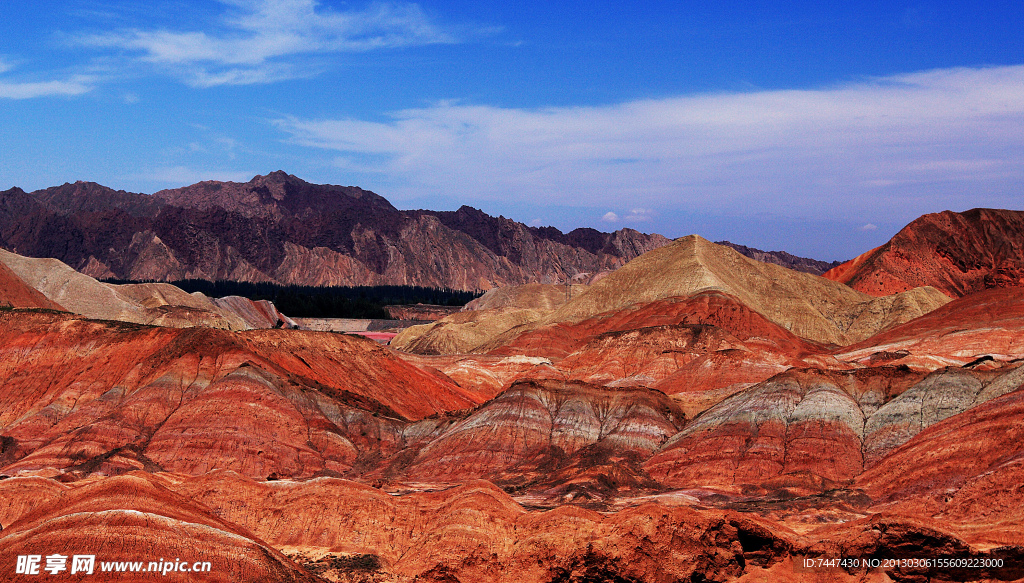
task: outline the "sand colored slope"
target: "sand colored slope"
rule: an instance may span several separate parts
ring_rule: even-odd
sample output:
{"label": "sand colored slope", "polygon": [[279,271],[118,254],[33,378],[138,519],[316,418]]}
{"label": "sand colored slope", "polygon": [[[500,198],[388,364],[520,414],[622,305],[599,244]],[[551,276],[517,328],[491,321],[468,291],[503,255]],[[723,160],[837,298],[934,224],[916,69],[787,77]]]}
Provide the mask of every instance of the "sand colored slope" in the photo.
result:
{"label": "sand colored slope", "polygon": [[175,327],[200,326],[236,330],[294,325],[267,302],[253,302],[245,298],[225,298],[215,301],[199,293],[189,294],[177,287],[166,283],[115,285],[105,283],[83,274],[55,259],[42,259],[25,257],[0,249],[0,266],[21,280],[34,292],[49,304],[25,307],[63,307],[72,312],[91,318]]}
{"label": "sand colored slope", "polygon": [[552,311],[565,303],[570,298],[581,293],[588,286],[580,284],[573,284],[569,290],[563,285],[532,283],[518,286],[509,286],[493,288],[480,297],[467,304],[465,310],[483,310],[501,308],[533,309],[543,311]]}
{"label": "sand colored slope", "polygon": [[391,341],[390,345],[397,350],[427,355],[460,354],[473,352],[508,330],[522,326],[529,326],[544,317],[545,312],[531,309],[498,308],[484,310],[459,312],[432,323],[406,328]]}
{"label": "sand colored slope", "polygon": [[23,281],[17,274],[4,264],[0,262],[0,306],[19,308],[42,308],[64,310],[60,305],[52,301],[43,294]]}
{"label": "sand colored slope", "polygon": [[896,293],[920,286],[931,286],[952,297],[958,297],[993,287],[1018,287],[1024,284],[1024,212],[998,209],[974,209],[961,213],[947,211],[925,215],[911,222],[888,242],[830,270],[824,277],[847,284],[855,289],[877,296]]}

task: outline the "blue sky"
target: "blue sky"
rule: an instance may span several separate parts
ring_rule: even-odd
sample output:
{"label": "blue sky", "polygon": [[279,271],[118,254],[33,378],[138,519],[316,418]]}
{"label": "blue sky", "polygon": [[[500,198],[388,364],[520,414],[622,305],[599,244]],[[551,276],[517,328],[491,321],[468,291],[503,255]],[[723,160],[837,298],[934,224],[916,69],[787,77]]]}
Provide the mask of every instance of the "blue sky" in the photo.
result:
{"label": "blue sky", "polygon": [[532,224],[610,230],[626,226],[674,237],[690,233],[825,259],[845,259],[885,241],[902,226],[923,213],[977,207],[1024,208],[1024,9],[1019,2],[850,2],[838,7],[819,2],[469,2],[376,3],[302,0],[153,1],[47,0],[0,3],[0,189],[17,186],[30,190],[82,179],[144,193],[210,179],[244,181],[279,168],[313,182],[364,186],[401,208],[455,209],[463,203]]}

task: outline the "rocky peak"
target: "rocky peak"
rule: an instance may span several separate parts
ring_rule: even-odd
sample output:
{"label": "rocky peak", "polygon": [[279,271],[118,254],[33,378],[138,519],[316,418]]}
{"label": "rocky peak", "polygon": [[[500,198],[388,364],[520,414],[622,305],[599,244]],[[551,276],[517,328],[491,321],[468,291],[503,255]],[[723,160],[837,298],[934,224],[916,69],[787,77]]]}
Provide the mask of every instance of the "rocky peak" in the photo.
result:
{"label": "rocky peak", "polygon": [[830,270],[824,277],[844,283],[860,291],[874,295],[886,295],[929,284],[951,297],[961,297],[985,289],[1000,287],[1018,287],[1024,285],[1024,211],[992,209],[973,209],[960,213],[949,211],[924,215],[907,225],[888,242]]}
{"label": "rocky peak", "polygon": [[160,200],[145,194],[116,190],[90,181],[77,181],[33,192],[32,196],[46,207],[60,215],[65,216],[81,213],[88,213],[108,211],[114,209],[119,209],[133,216],[154,216],[163,204]]}
{"label": "rocky peak", "polygon": [[279,170],[264,176],[258,175],[246,183],[206,181],[182,188],[165,190],[155,193],[155,196],[174,206],[206,210],[218,207],[251,218],[267,218],[278,220],[286,216],[301,216],[311,212],[315,214],[329,214],[333,211],[358,207],[388,212],[397,210],[381,196],[357,187],[313,184]]}

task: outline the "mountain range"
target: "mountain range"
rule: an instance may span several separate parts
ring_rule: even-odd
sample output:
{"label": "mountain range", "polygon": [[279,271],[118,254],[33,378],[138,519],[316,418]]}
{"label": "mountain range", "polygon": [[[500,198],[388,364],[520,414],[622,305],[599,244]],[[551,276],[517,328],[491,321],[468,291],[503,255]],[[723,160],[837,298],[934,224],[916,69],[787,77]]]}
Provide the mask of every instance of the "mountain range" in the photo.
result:
{"label": "mountain range", "polygon": [[0,193],[0,247],[29,257],[54,258],[91,277],[139,281],[170,281],[188,279],[224,280],[307,285],[411,285],[470,290],[533,282],[553,283],[614,270],[638,255],[668,243],[665,237],[624,229],[609,234],[582,227],[565,234],[553,227],[531,227],[466,206],[454,211],[398,210],[382,197],[361,188],[311,184],[280,171],[242,183],[210,181],[148,195],[114,190],[94,183],[79,182],[27,193],[16,187]]}
{"label": "mountain range", "polygon": [[[921,217],[887,244],[820,276],[757,260],[694,235],[629,252],[613,244],[638,235],[541,232],[464,208],[452,214],[397,210],[366,190],[307,185],[277,173],[246,184],[208,183],[149,196],[94,190],[5,194],[4,208],[38,213],[21,227],[6,221],[3,234],[45,243],[64,224],[64,249],[100,249],[100,224],[139,243],[132,265],[149,270],[240,253],[232,231],[294,234],[277,242],[287,251],[303,236],[351,243],[349,260],[363,262],[369,239],[393,246],[426,223],[437,240],[490,251],[509,275],[526,265],[551,266],[549,283],[536,277],[493,288],[458,312],[407,330],[386,347],[355,336],[236,323],[223,301],[185,293],[167,284],[106,285],[55,260],[0,252],[0,433],[0,570],[42,551],[70,556],[95,549],[98,561],[131,561],[150,556],[211,563],[215,569],[192,577],[205,581],[452,583],[703,582],[1015,581],[1024,579],[1024,301],[1016,276],[1024,235],[1014,227],[1024,212],[986,209]],[[542,248],[607,265],[572,285],[553,285],[578,268],[525,252]],[[172,246],[151,228],[173,214],[188,227]],[[432,248],[417,257],[388,259],[387,265],[430,265]],[[83,270],[103,261],[92,252],[78,260]],[[123,574],[97,573],[90,581],[123,581]],[[132,580],[171,580],[147,571]],[[820,562],[856,556],[856,565]]]}

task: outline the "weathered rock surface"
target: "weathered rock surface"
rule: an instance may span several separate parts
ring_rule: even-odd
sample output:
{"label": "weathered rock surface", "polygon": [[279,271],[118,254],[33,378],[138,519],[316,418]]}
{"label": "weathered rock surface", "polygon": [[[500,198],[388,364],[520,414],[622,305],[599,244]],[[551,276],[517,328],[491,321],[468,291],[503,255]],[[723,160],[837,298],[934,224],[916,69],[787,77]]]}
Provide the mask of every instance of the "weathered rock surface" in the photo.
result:
{"label": "weathered rock surface", "polygon": [[782,374],[731,397],[711,408],[670,439],[643,467],[654,477],[676,487],[689,488],[704,486],[732,489],[746,485],[759,486],[782,475],[813,475],[831,484],[842,484],[850,481],[863,470],[861,440],[864,424],[863,413],[855,400],[827,375],[795,371]]}
{"label": "weathered rock surface", "polygon": [[903,364],[928,371],[947,366],[958,366],[980,361],[1006,362],[1024,358],[1024,294],[1020,288],[1000,288],[980,292],[955,300],[921,317],[883,332],[864,341],[836,351],[836,359],[870,366],[874,363]]}
{"label": "weathered rock surface", "polygon": [[399,305],[390,305],[384,307],[390,318],[397,320],[408,320],[435,321],[450,315],[461,310],[461,306],[447,306],[426,304]]}
{"label": "weathered rock surface", "polygon": [[613,458],[646,457],[683,426],[683,415],[664,394],[646,389],[628,389],[610,390],[581,383],[552,380],[519,381],[462,420],[452,425],[420,449],[403,474],[411,479],[422,481],[458,482],[480,477],[521,486],[545,477],[543,473],[558,469],[574,456],[585,452]]}
{"label": "weathered rock surface", "polygon": [[[932,427],[957,419],[977,430],[969,420],[988,403],[1016,390],[1024,383],[1024,368],[984,372],[957,368],[941,370],[924,376],[899,367],[880,367],[847,371],[791,370],[741,392],[708,409],[672,438],[643,465],[653,478],[680,488],[714,487],[727,491],[756,491],[753,486],[768,490],[789,480],[786,487],[797,492],[850,484],[852,480],[878,480],[876,466],[889,468],[901,480],[912,474],[903,474],[899,464],[912,463],[904,452],[923,436],[932,434]],[[894,491],[878,485],[868,491],[872,497],[894,495]],[[961,474],[974,478],[988,470],[965,469]],[[997,443],[990,455],[1001,456]],[[1016,416],[1016,409],[1004,414]],[[988,447],[980,441],[974,447]]]}
{"label": "weathered rock surface", "polygon": [[529,309],[544,312],[550,312],[564,304],[573,296],[577,295],[586,289],[585,285],[573,284],[569,286],[537,283],[531,283],[518,286],[507,286],[490,289],[480,297],[468,303],[463,309],[468,310],[489,310],[501,308]]}
{"label": "weathered rock surface", "polygon": [[[0,533],[0,563],[5,566],[5,577],[14,576],[14,566],[19,555],[62,555],[67,559],[61,576],[100,581],[166,581],[170,574],[156,570],[165,561],[185,561],[190,569],[197,563],[210,562],[210,570],[186,575],[197,580],[230,583],[239,581],[314,582],[318,580],[245,529],[217,517],[206,508],[142,476],[133,475],[109,478],[83,486],[51,492],[48,500],[24,514]],[[70,575],[73,555],[95,555],[92,574]],[[108,564],[120,562],[140,563],[134,573],[115,572]],[[53,575],[45,571],[47,563],[43,557],[38,572],[44,577]],[[150,568],[150,561],[159,563]]]}
{"label": "weathered rock surface", "polygon": [[242,183],[209,181],[149,195],[122,192],[84,181],[29,193],[16,188],[0,193],[0,245],[31,257],[55,258],[92,277],[166,281],[192,278],[311,285],[417,285],[472,290],[532,282],[560,282],[581,274],[612,270],[636,256],[668,242],[666,238],[625,229],[610,234],[584,228],[565,234],[553,228],[533,228],[502,217],[494,218],[467,206],[451,212],[399,211],[379,195],[354,187],[310,184],[279,171]]}
{"label": "weathered rock surface", "polygon": [[[495,583],[514,579],[530,583],[568,580],[621,581],[727,580],[748,573],[759,573],[787,559],[795,544],[784,538],[793,534],[752,516],[732,512],[646,505],[606,515],[569,506],[548,512],[528,512],[506,494],[487,482],[473,482],[445,491],[393,497],[366,486],[331,478],[302,481],[255,482],[226,471],[188,479],[137,474],[106,479],[61,491],[2,533],[0,554],[5,564],[13,564],[15,555],[43,547],[72,554],[79,548],[97,549],[97,559],[132,560],[151,555],[211,561],[213,568],[201,581],[314,581],[275,548],[289,549],[295,554],[324,548],[335,555],[369,558],[369,568],[353,569],[351,575],[396,582],[468,580]],[[121,579],[97,573],[89,578],[102,581]],[[166,580],[146,574],[136,580]],[[227,554],[233,544],[237,557]]]}
{"label": "weathered rock surface", "polygon": [[954,298],[994,287],[1018,287],[1024,284],[1024,211],[992,209],[973,209],[962,213],[948,211],[925,215],[910,223],[888,242],[830,270],[824,277],[849,285],[860,291],[877,296],[901,292],[922,286],[931,286]]}
{"label": "weathered rock surface", "polygon": [[544,313],[534,309],[496,308],[494,309],[465,311],[456,313],[429,324],[416,325],[404,329],[392,340],[391,345],[394,349],[422,355],[464,354],[473,352],[508,330],[532,324],[542,318]]}
{"label": "weathered rock surface", "polygon": [[609,275],[547,318],[551,321],[577,321],[629,305],[674,296],[689,296],[701,291],[716,290],[732,295],[750,309],[803,338],[821,342],[843,345],[866,338],[882,330],[926,313],[949,301],[936,291],[925,288],[890,297],[874,299],[815,276],[752,260],[728,248],[711,243],[697,236],[689,236],[646,254]]}
{"label": "weathered rock surface", "polygon": [[343,335],[290,331],[265,331],[240,334],[210,329],[174,329],[88,321],[61,314],[0,312],[0,433],[4,440],[1,471],[11,475],[40,472],[74,479],[96,473],[108,475],[138,469],[200,473],[217,468],[232,469],[253,476],[308,476],[325,472],[347,473],[362,456],[388,455],[404,445],[406,421],[475,406],[476,398],[441,375],[408,365],[375,343]]}

